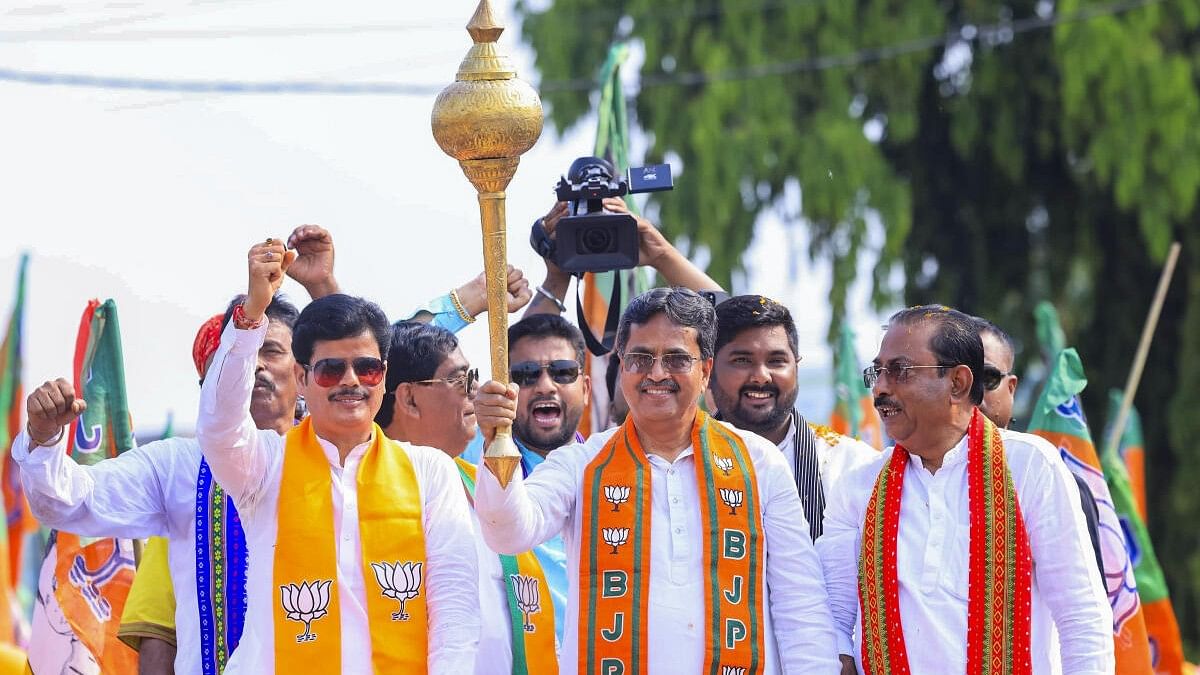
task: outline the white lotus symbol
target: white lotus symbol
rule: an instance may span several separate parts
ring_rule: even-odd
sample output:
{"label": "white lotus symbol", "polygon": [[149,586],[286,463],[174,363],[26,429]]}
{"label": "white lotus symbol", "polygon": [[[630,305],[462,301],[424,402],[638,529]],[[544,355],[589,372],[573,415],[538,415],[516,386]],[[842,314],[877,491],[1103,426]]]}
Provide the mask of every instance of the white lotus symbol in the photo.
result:
{"label": "white lotus symbol", "polygon": [[747,671],[747,667],[722,666],[722,675],[744,675]]}
{"label": "white lotus symbol", "polygon": [[736,509],[742,505],[744,497],[743,491],[734,489],[724,488],[720,488],[720,495],[723,502],[731,508],[730,515],[736,515]]}
{"label": "white lotus symbol", "polygon": [[371,565],[382,591],[383,596],[400,601],[399,611],[391,615],[392,621],[407,621],[411,616],[405,612],[405,602],[418,596],[422,582],[422,572],[423,562],[397,562],[393,564],[385,562],[373,563]]}
{"label": "white lotus symbol", "polygon": [[527,632],[533,633],[535,628],[530,619],[531,614],[540,612],[540,596],[538,580],[536,578],[517,574],[510,575],[515,591],[518,608],[524,613],[524,622],[523,629]]}
{"label": "white lotus symbol", "polygon": [[733,462],[732,458],[718,456],[714,456],[714,461],[717,467],[722,471],[725,476],[729,476],[733,466]]}
{"label": "white lotus symbol", "polygon": [[602,528],[602,535],[605,542],[612,547],[611,554],[617,554],[619,547],[627,543],[629,535],[629,528]]}
{"label": "white lotus symbol", "polygon": [[318,580],[311,582],[302,582],[298,584],[287,584],[280,586],[282,605],[286,612],[286,619],[305,623],[305,632],[296,637],[297,643],[307,643],[315,640],[317,635],[311,632],[311,623],[325,616],[330,599],[330,587],[333,580]]}
{"label": "white lotus symbol", "polygon": [[612,512],[618,512],[620,505],[628,501],[630,493],[630,487],[626,486],[612,485],[604,485],[604,493],[606,500],[613,504]]}

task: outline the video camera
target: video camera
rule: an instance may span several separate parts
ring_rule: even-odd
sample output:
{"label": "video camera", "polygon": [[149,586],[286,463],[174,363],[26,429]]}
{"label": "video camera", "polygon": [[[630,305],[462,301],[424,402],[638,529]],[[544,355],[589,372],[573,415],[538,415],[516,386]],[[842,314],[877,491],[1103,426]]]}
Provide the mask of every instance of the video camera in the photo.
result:
{"label": "video camera", "polygon": [[555,241],[549,239],[539,221],[534,223],[530,245],[544,257],[550,258],[563,270],[569,273],[598,272],[634,268],[639,264],[637,222],[630,214],[604,212],[602,202],[604,198],[640,193],[672,190],[673,186],[670,164],[632,168],[623,176],[617,177],[613,165],[605,159],[594,157],[580,157],[573,162],[566,176],[561,177],[556,186],[557,200],[568,203],[568,214],[557,223]]}

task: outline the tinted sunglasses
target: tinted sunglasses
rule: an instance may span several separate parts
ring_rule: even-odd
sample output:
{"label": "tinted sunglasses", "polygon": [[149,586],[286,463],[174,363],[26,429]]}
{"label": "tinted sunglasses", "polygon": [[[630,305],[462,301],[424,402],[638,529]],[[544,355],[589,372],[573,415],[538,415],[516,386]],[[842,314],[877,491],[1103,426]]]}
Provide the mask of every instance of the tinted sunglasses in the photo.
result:
{"label": "tinted sunglasses", "polygon": [[580,364],[572,360],[554,360],[544,364],[532,361],[521,362],[510,367],[510,380],[522,387],[533,386],[540,378],[543,370],[547,371],[552,381],[558,384],[571,384],[577,380],[580,372]]}
{"label": "tinted sunglasses", "polygon": [[982,373],[982,382],[985,390],[992,391],[998,388],[1005,377],[1014,374],[1010,372],[1004,372],[993,366],[984,366]]}
{"label": "tinted sunglasses", "polygon": [[479,383],[479,373],[478,369],[471,369],[457,375],[445,378],[437,378],[425,380],[414,381],[410,384],[422,385],[445,384],[449,386],[459,388],[464,395],[470,396]]}
{"label": "tinted sunglasses", "polygon": [[691,371],[695,362],[702,359],[687,353],[668,353],[658,356],[646,353],[634,352],[628,352],[621,356],[621,363],[625,372],[643,374],[652,372],[655,362],[661,360],[663,368],[668,374],[684,374]]}
{"label": "tinted sunglasses", "polygon": [[347,370],[348,361],[361,385],[368,386],[376,386],[383,380],[385,373],[384,363],[380,359],[372,357],[358,357],[351,360],[342,358],[332,358],[319,360],[312,366],[301,364],[306,371],[311,371],[315,383],[319,386],[327,388],[336,386],[341,382]]}

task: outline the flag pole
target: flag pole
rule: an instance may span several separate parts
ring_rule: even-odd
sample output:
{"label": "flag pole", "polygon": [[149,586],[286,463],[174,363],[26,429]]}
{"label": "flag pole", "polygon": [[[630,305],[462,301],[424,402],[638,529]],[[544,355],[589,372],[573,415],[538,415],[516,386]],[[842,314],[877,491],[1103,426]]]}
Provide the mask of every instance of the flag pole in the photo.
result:
{"label": "flag pole", "polygon": [[1125,385],[1122,401],[1108,441],[1106,450],[1111,453],[1117,453],[1120,442],[1144,368],[1151,342],[1166,296],[1181,249],[1180,242],[1174,242],[1170,247],[1165,265],[1161,273],[1157,289],[1140,337],[1139,345]]}

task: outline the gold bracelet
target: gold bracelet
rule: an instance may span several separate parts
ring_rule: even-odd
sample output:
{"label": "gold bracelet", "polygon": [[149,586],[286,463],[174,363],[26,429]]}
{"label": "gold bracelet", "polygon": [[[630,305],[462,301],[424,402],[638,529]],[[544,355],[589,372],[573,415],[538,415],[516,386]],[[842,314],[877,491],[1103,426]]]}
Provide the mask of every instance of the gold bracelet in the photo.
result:
{"label": "gold bracelet", "polygon": [[462,302],[456,289],[452,289],[449,294],[452,303],[455,309],[462,320],[469,324],[474,323],[476,319],[467,312]]}

